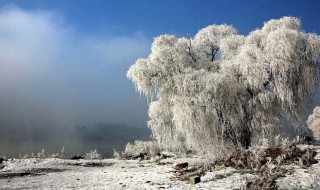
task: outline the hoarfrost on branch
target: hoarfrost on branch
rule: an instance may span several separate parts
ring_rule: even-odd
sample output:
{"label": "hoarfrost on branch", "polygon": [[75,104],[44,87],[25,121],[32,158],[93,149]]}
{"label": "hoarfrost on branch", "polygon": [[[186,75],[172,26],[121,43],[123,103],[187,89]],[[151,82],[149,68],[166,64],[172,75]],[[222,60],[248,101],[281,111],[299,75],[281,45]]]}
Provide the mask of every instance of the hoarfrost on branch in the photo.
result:
{"label": "hoarfrost on branch", "polygon": [[277,133],[281,124],[281,119],[285,118],[295,126],[300,127],[304,125],[302,118],[305,105],[309,100],[317,82],[317,67],[319,66],[320,38],[317,34],[306,33],[300,29],[300,19],[290,17],[284,17],[266,22],[261,29],[256,29],[246,36],[239,35],[234,27],[227,25],[211,25],[202,29],[192,38],[178,38],[173,35],[162,35],[155,38],[151,48],[151,53],[146,59],[138,59],[135,64],[131,66],[127,73],[127,77],[133,82],[137,90],[150,100],[148,125],[151,129],[154,137],[162,149],[175,149],[179,147],[185,147],[199,153],[212,152],[218,156],[233,148],[250,146],[253,137],[259,138],[262,134],[271,136]]}

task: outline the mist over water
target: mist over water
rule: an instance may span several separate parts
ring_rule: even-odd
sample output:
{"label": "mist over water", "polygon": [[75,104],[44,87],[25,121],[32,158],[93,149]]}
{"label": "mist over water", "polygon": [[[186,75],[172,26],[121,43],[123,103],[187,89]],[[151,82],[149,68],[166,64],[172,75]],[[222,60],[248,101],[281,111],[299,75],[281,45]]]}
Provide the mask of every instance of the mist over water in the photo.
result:
{"label": "mist over water", "polygon": [[60,153],[63,146],[66,154],[82,154],[96,148],[105,156],[109,156],[113,148],[123,148],[127,141],[133,141],[133,139],[144,139],[149,137],[150,133],[146,126],[147,116],[147,102],[136,93],[131,83],[126,77],[126,72],[131,64],[138,58],[148,55],[150,48],[150,41],[139,31],[129,36],[115,36],[101,35],[97,37],[83,34],[74,26],[66,22],[62,16],[54,12],[46,11],[27,11],[11,6],[0,8],[0,146],[0,156],[4,155],[14,157],[21,155],[41,152],[43,147],[47,153]]}
{"label": "mist over water", "polygon": [[1,136],[0,143],[0,148],[1,156],[5,155],[7,157],[22,157],[26,154],[30,156],[33,152],[34,156],[44,148],[45,153],[49,155],[57,153],[61,154],[63,149],[63,155],[66,157],[71,157],[75,155],[83,155],[91,150],[97,149],[100,154],[105,158],[112,157],[113,153],[113,149],[119,151],[123,150],[125,146],[128,142],[132,142],[137,139],[143,140],[147,140],[151,133],[149,129],[140,127],[129,127],[123,124],[101,123],[91,126],[79,126],[60,128],[51,125],[49,129],[42,127],[32,127],[22,131],[16,131],[12,128],[7,128]]}

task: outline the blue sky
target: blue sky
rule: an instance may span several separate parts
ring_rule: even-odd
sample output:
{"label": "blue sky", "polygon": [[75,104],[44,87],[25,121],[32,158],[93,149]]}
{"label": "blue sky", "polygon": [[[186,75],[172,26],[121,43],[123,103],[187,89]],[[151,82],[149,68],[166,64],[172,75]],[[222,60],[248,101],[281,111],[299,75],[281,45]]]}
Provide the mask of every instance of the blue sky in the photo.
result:
{"label": "blue sky", "polygon": [[62,16],[68,24],[72,25],[85,34],[100,35],[131,35],[139,30],[149,37],[153,37],[165,33],[173,33],[179,35],[192,35],[199,29],[207,25],[214,23],[218,24],[225,23],[234,25],[242,34],[246,34],[255,28],[262,26],[263,22],[272,18],[278,18],[284,16],[294,16],[303,20],[303,28],[307,31],[320,33],[320,15],[318,11],[320,8],[320,2],[316,0],[222,0],[153,0],[69,0],[0,0],[0,6],[15,5],[27,11],[41,10],[48,11],[53,11]]}
{"label": "blue sky", "polygon": [[230,24],[237,28],[240,34],[246,34],[254,29],[262,26],[264,22],[270,19],[285,16],[294,16],[301,19],[303,30],[320,34],[320,1],[312,0],[257,0],[253,1],[245,0],[152,0],[57,0],[0,0],[0,72],[0,122],[2,126],[28,126],[35,122],[39,122],[60,125],[90,125],[103,122],[122,123],[132,126],[146,126],[147,116],[147,103],[134,89],[132,84],[127,80],[125,75],[128,68],[138,57],[146,57],[149,53],[153,37],[168,33],[180,36],[192,36],[200,29],[210,24]]}

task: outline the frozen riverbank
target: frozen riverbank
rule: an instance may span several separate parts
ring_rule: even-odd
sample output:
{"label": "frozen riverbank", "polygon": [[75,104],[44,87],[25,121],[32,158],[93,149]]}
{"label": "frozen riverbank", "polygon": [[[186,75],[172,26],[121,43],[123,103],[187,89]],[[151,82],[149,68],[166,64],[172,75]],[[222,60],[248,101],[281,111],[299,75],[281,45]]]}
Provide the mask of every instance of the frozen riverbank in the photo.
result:
{"label": "frozen riverbank", "polygon": [[[189,184],[185,181],[180,181],[173,178],[175,171],[172,167],[174,163],[184,162],[188,162],[190,167],[198,165],[201,160],[197,159],[173,159],[175,158],[164,159],[159,162],[131,160],[118,160],[114,159],[94,160],[71,160],[54,158],[38,159],[33,158],[31,159],[11,159],[3,162],[3,167],[0,171],[0,189],[115,189],[184,189],[237,189],[244,185],[244,180],[253,176],[253,172],[241,172],[230,167],[217,168],[208,172],[201,178],[201,182],[194,185]],[[309,168],[300,167],[297,165],[288,165],[285,169],[290,170],[289,174],[276,180],[280,189],[290,189],[294,188],[303,189],[315,189],[319,188],[320,166],[318,162]],[[314,149],[319,153],[319,146],[303,145]],[[319,161],[320,157],[318,154],[315,158]]]}

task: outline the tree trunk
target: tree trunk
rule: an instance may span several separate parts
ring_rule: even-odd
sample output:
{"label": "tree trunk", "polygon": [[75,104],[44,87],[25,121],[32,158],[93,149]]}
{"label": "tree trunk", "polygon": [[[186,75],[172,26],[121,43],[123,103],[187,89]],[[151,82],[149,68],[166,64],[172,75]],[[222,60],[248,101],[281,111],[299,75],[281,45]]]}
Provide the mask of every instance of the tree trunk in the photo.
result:
{"label": "tree trunk", "polygon": [[252,135],[250,130],[248,129],[241,131],[241,133],[238,138],[239,138],[238,140],[238,144],[242,146],[240,147],[246,148],[244,149],[248,149],[250,147],[251,143],[251,135]]}

